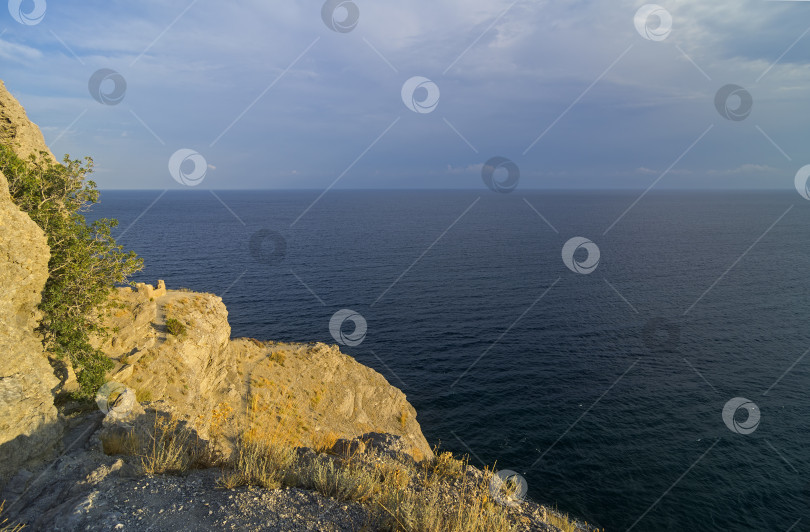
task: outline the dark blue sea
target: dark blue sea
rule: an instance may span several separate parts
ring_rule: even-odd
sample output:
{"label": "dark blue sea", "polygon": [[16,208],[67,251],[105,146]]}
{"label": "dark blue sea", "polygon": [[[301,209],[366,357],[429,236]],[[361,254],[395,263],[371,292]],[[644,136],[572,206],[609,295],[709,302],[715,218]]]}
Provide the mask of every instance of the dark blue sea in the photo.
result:
{"label": "dark blue sea", "polygon": [[[640,192],[612,192],[330,191],[312,206],[320,192],[105,191],[91,216],[117,217],[119,241],[145,259],[146,267],[135,280],[216,293],[227,305],[234,335],[268,340],[335,343],[328,324],[337,311],[348,308],[366,320],[366,337],[356,338],[350,320],[345,327],[345,351],[405,391],[429,442],[458,453],[469,453],[474,464],[492,464],[524,475],[530,497],[609,530],[765,531],[810,530],[810,353],[810,264],[810,204],[793,192],[651,192],[620,217],[639,197]],[[594,243],[577,248],[567,268],[562,247],[575,236]]]}

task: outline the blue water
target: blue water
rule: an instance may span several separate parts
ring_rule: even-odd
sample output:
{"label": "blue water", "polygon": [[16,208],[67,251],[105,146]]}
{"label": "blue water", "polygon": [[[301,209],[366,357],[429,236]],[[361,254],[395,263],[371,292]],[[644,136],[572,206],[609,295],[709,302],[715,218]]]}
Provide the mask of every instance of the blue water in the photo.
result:
{"label": "blue water", "polygon": [[[320,192],[216,192],[119,192],[107,191],[92,215],[118,217],[120,241],[145,259],[146,267],[136,279],[216,293],[227,305],[234,335],[276,340],[332,342],[328,323],[334,312],[348,307],[365,317],[369,331],[360,345],[342,349],[407,393],[429,442],[524,475],[532,498],[612,530],[810,530],[810,491],[806,479],[810,464],[809,409],[810,357],[800,358],[810,346],[810,205],[797,195],[784,193],[674,192],[648,194],[605,234],[606,230],[639,196],[634,192],[595,193],[529,192],[502,195],[479,191],[433,192],[330,191],[296,222]],[[562,244],[575,235],[590,238],[600,249],[601,261],[589,276],[569,271],[561,257]],[[744,397],[757,405],[762,419],[753,434],[738,434],[727,427],[721,414],[727,400]],[[282,236],[286,247],[274,247],[270,234]]]}

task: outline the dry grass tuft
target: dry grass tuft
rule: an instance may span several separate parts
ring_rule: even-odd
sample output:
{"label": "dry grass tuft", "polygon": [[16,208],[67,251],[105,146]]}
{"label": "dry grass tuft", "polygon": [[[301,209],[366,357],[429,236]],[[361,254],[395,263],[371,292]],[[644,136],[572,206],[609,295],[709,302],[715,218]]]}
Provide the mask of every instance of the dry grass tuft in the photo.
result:
{"label": "dry grass tuft", "polygon": [[514,530],[515,526],[510,518],[508,510],[490,498],[487,475],[482,479],[465,478],[460,489],[449,496],[447,488],[438,477],[428,476],[421,479],[420,489],[397,490],[392,487],[383,491],[376,502],[383,511],[380,515],[383,530],[414,532],[438,530],[453,532],[469,531],[496,532]]}
{"label": "dry grass tuft", "polygon": [[282,351],[273,351],[269,356],[269,360],[273,361],[283,367],[286,359],[286,354]]}
{"label": "dry grass tuft", "polygon": [[[547,508],[543,508],[543,519],[546,523],[554,526],[558,528],[563,532],[578,532],[582,530],[575,520],[571,519],[567,514]],[[598,530],[593,532],[599,532]]]}
{"label": "dry grass tuft", "polygon": [[[10,524],[7,519],[3,519],[0,522],[0,532],[17,532],[23,529],[25,525],[17,524]],[[0,504],[0,514],[1,516],[4,508],[5,501]]]}
{"label": "dry grass tuft", "polygon": [[104,454],[109,455],[125,455],[130,456],[135,455],[139,452],[140,443],[133,429],[128,431],[119,431],[107,433],[100,437]]}
{"label": "dry grass tuft", "polygon": [[317,408],[322,401],[325,394],[324,388],[320,388],[316,390],[310,398],[310,402],[312,409]]}
{"label": "dry grass tuft", "polygon": [[179,421],[173,417],[163,416],[156,413],[153,432],[149,436],[149,440],[146,444],[146,451],[141,457],[141,468],[145,474],[178,474],[186,472],[199,461],[193,439],[193,432],[186,426],[181,427]]}
{"label": "dry grass tuft", "polygon": [[256,485],[270,489],[276,489],[286,485],[294,485],[295,483],[293,467],[297,457],[295,451],[290,447],[279,445],[270,445],[249,438],[238,443],[235,453],[236,457],[234,468],[239,480],[237,485]]}
{"label": "dry grass tuft", "polygon": [[[227,489],[248,485],[270,489],[297,487],[313,490],[341,501],[353,501],[364,505],[368,512],[367,529],[402,532],[443,531],[497,532],[515,530],[521,515],[492,496],[490,481],[493,471],[486,469],[482,472],[470,466],[468,457],[456,458],[449,452],[435,451],[435,458],[429,462],[405,462],[372,449],[339,456],[324,453],[333,448],[340,435],[334,432],[313,434],[315,452],[295,447],[300,440],[296,435],[298,421],[291,409],[295,398],[282,394],[280,401],[272,405],[264,404],[255,395],[248,401],[247,426],[240,432],[229,462],[223,465],[219,485]],[[156,414],[153,432],[149,436],[140,455],[142,469],[146,474],[181,473],[199,465],[210,466],[216,462],[208,457],[204,459],[193,432],[173,418]],[[213,410],[210,434],[214,442],[222,436],[222,428],[232,420],[232,408],[223,402]],[[575,532],[582,529],[565,514],[543,508],[543,520],[565,532]],[[105,443],[105,451],[114,454],[138,446],[128,433]],[[510,489],[518,490],[518,486],[504,485],[500,495],[508,497]]]}
{"label": "dry grass tuft", "polygon": [[226,426],[232,418],[233,408],[228,404],[224,402],[221,402],[213,409],[211,419],[209,434],[214,441],[215,441],[224,436],[224,431]]}
{"label": "dry grass tuft", "polygon": [[462,478],[467,467],[468,459],[457,459],[453,457],[452,453],[448,452],[439,453],[438,449],[434,449],[436,457],[432,465],[434,475],[441,477],[446,477],[455,479]]}
{"label": "dry grass tuft", "polygon": [[[219,485],[230,489],[243,485],[259,486],[270,489],[293,486],[313,490],[338,500],[359,502],[370,509],[369,525],[374,529],[411,532],[431,530],[498,532],[514,529],[507,510],[490,497],[488,478],[476,479],[467,474],[467,461],[454,459],[451,453],[442,453],[429,465],[406,464],[387,456],[368,451],[340,457],[298,451],[289,440],[289,418],[277,415],[275,423],[255,423],[263,410],[255,399],[249,403],[248,418],[253,422],[240,438],[228,469],[223,470]],[[315,448],[318,452],[329,451],[339,438],[338,434],[331,432],[314,434]],[[454,480],[461,488],[451,484]]]}
{"label": "dry grass tuft", "polygon": [[136,399],[139,403],[148,402],[152,401],[153,397],[152,391],[150,389],[142,388],[135,388],[136,395]]}
{"label": "dry grass tuft", "polygon": [[309,489],[313,489],[324,495],[343,501],[353,501],[364,503],[371,501],[379,487],[379,480],[372,470],[354,465],[337,465],[336,461],[330,457],[322,455],[310,461],[299,463],[295,476],[300,486]]}
{"label": "dry grass tuft", "polygon": [[326,433],[317,433],[313,435],[313,448],[316,453],[325,453],[330,451],[340,437],[340,435],[332,430]]}

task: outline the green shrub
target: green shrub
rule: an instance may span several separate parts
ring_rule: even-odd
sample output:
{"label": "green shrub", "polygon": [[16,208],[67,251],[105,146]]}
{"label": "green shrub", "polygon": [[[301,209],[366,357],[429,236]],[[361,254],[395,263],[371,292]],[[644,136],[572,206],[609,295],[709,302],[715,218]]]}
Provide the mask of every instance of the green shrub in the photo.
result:
{"label": "green shrub", "polygon": [[46,349],[60,358],[67,356],[74,366],[81,389],[77,396],[84,398],[92,397],[104,381],[104,374],[113,367],[113,362],[88,342],[90,333],[107,333],[95,318],[106,302],[113,285],[127,283],[130,275],[142,269],[144,263],[132,252],[125,253],[110,234],[118,222],[112,219],[100,219],[88,225],[83,215],[100,198],[94,182],[86,179],[93,169],[92,159],[72,160],[66,154],[62,164],[55,163],[43,152],[26,160],[19,158],[9,146],[0,145],[0,170],[7,179],[13,201],[37,223],[46,235],[51,254],[48,266],[49,276],[43,292],[40,306],[43,316],[39,328]]}
{"label": "green shrub", "polygon": [[175,336],[180,336],[186,332],[186,326],[180,321],[174,318],[168,318],[166,321],[167,332]]}

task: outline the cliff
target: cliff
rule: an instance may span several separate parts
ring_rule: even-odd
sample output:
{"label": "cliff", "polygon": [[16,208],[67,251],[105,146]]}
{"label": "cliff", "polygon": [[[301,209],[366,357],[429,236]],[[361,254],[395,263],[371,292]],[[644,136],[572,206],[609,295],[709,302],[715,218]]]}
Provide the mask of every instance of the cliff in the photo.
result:
{"label": "cliff", "polygon": [[[53,390],[58,384],[39,339],[34,332],[40,317],[37,307],[48,276],[48,263],[50,255],[45,234],[33,221],[12,202],[6,178],[0,172],[0,288],[0,400],[0,486],[21,467],[34,465],[51,455],[58,445],[62,429],[54,403]],[[42,151],[50,153],[38,128],[27,119],[25,112],[0,81],[0,142],[12,146],[21,157]]]}
{"label": "cliff", "polygon": [[11,146],[17,155],[26,160],[32,154],[37,155],[41,152],[45,152],[53,161],[58,162],[46,144],[39,128],[29,120],[24,109],[14,97],[7,90],[2,80],[0,80],[0,144]]}
{"label": "cliff", "polygon": [[[416,412],[399,389],[389,384],[383,376],[342,353],[337,347],[323,344],[291,344],[244,339],[231,340],[226,308],[219,297],[209,294],[168,290],[161,282],[155,290],[149,285],[139,285],[135,292],[128,288],[118,289],[113,298],[112,310],[102,320],[115,334],[106,339],[96,339],[98,346],[118,363],[109,378],[133,388],[144,403],[187,423],[204,439],[211,439],[211,425],[216,413],[230,412],[228,423],[216,423],[225,438],[219,451],[227,455],[239,432],[271,426],[277,431],[276,437],[291,445],[314,447],[328,440],[351,439],[372,431],[403,437],[407,453],[417,461],[434,456],[416,419]],[[174,335],[166,328],[169,319],[182,323],[183,332]]]}
{"label": "cliff", "polygon": [[[102,318],[113,332],[109,338],[97,338],[95,343],[119,364],[107,377],[133,388],[141,401],[192,425],[202,438],[208,438],[214,412],[232,411],[226,426],[216,428],[225,433],[219,451],[227,456],[238,431],[266,425],[272,417],[288,443],[306,446],[332,439],[353,438],[367,432],[382,432],[402,436],[409,453],[418,460],[432,457],[432,452],[420,430],[415,411],[402,392],[389,384],[381,375],[346,356],[333,346],[266,343],[245,339],[231,340],[226,308],[216,295],[172,291],[141,284],[135,289],[118,289],[110,300],[115,307]],[[0,353],[0,484],[0,488],[20,467],[33,466],[52,454],[59,444],[62,428],[54,403],[54,392],[60,384],[34,331],[40,316],[37,309],[48,274],[49,250],[44,232],[10,200],[7,181],[0,173]],[[29,121],[24,110],[0,81],[0,143],[10,146],[22,158],[42,152],[55,161],[38,127]],[[182,335],[174,335],[165,330],[168,317],[182,321],[186,327]],[[69,369],[62,374],[62,388],[73,374]]]}

